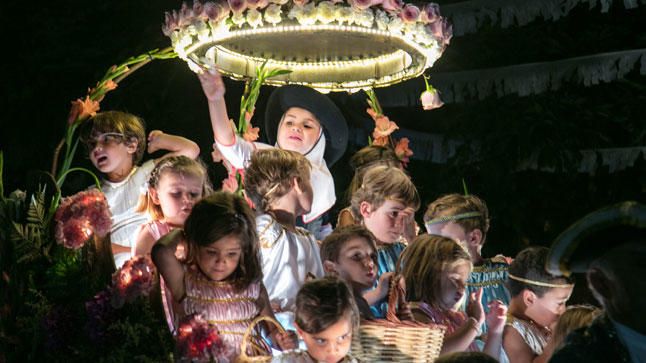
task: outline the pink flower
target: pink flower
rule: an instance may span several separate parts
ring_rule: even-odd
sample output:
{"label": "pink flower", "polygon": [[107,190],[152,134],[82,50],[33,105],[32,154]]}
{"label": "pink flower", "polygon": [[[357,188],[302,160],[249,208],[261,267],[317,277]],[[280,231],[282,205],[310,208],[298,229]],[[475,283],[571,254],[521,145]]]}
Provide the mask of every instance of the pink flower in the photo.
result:
{"label": "pink flower", "polygon": [[401,13],[400,14],[401,19],[406,23],[416,23],[420,15],[420,11],[418,7],[414,5],[410,4],[406,4],[403,8]]}
{"label": "pink flower", "polygon": [[235,13],[240,13],[247,9],[247,4],[246,0],[227,0],[228,3],[231,10]]}
{"label": "pink flower", "polygon": [[68,118],[68,124],[72,124],[75,122],[84,120],[89,117],[95,116],[100,108],[99,101],[91,100],[89,96],[86,96],[85,100],[79,99],[71,102],[72,104]]}
{"label": "pink flower", "polygon": [[294,5],[301,6],[302,6],[308,3],[310,1],[308,0],[293,0]]}
{"label": "pink flower", "polygon": [[80,192],[63,200],[56,212],[55,217],[56,224],[55,237],[58,242],[68,248],[77,249],[83,246],[88,239],[93,235],[100,237],[104,237],[110,232],[111,226],[111,214],[105,197],[101,191],[96,189]]}
{"label": "pink flower", "polygon": [[448,45],[453,34],[452,31],[452,25],[444,18],[442,18],[426,25],[427,31],[433,34],[433,37],[437,39],[439,43],[444,45]]}
{"label": "pink flower", "polygon": [[371,6],[373,5],[373,0],[348,0],[349,3],[352,7],[356,9],[363,10],[367,9]]}
{"label": "pink flower", "polygon": [[200,0],[193,0],[193,4],[192,11],[194,17],[198,18],[203,17],[204,5],[202,4]]}
{"label": "pink flower", "polygon": [[224,345],[215,327],[211,326],[198,314],[186,316],[180,321],[177,334],[177,350],[181,361],[213,361],[226,354]]}
{"label": "pink flower", "polygon": [[180,29],[179,22],[179,16],[176,10],[172,12],[165,12],[165,22],[163,26],[162,24],[162,31],[164,35],[169,36],[175,31]]}
{"label": "pink flower", "polygon": [[192,22],[193,18],[193,12],[192,8],[189,7],[186,2],[183,2],[179,12],[179,18],[178,23],[180,27],[187,25],[188,25]]}
{"label": "pink flower", "polygon": [[428,89],[421,94],[420,98],[424,110],[432,110],[440,107],[444,104],[441,100],[439,96],[439,92],[435,89],[430,88],[432,89]]}
{"label": "pink flower", "polygon": [[409,148],[409,139],[404,137],[400,139],[396,145],[394,150],[396,155],[401,161],[404,166],[409,162],[409,158],[413,155],[413,151]]}
{"label": "pink flower", "polygon": [[222,3],[206,2],[204,5],[204,15],[211,21],[217,22],[221,20],[227,16],[229,12],[229,7],[228,3]]}
{"label": "pink flower", "polygon": [[376,137],[378,138],[374,138],[372,142],[372,145],[379,146],[385,146],[389,145],[389,137]]}
{"label": "pink flower", "polygon": [[421,20],[426,24],[431,23],[437,21],[440,17],[440,9],[438,4],[434,3],[429,3],[424,6],[424,7],[421,13]]}
{"label": "pink flower", "polygon": [[123,306],[124,302],[131,302],[141,296],[148,296],[153,287],[155,267],[149,257],[145,256],[138,256],[130,259],[117,271],[112,275],[112,303],[114,307],[119,307]]}
{"label": "pink flower", "polygon": [[388,12],[392,12],[391,13],[400,11],[404,5],[403,0],[383,0],[381,4],[383,9]]}
{"label": "pink flower", "polygon": [[253,9],[261,9],[268,6],[269,2],[268,0],[246,0],[247,2],[248,8]]}

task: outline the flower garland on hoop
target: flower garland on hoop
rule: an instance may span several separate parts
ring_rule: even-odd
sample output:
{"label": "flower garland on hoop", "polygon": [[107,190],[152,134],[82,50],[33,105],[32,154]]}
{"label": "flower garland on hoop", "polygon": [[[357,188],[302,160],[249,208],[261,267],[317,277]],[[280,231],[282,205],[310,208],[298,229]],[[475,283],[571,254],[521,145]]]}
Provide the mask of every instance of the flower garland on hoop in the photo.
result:
{"label": "flower garland on hoop", "polygon": [[370,107],[365,111],[372,117],[375,122],[375,127],[372,134],[372,138],[369,137],[369,144],[372,145],[391,147],[405,168],[414,152],[409,148],[409,138],[403,137],[395,142],[391,135],[395,130],[399,129],[398,125],[383,114],[383,112],[376,95],[373,89],[369,89],[365,91],[369,98],[367,101]]}
{"label": "flower garland on hoop", "polygon": [[[261,87],[266,80],[272,77],[290,73],[290,70],[275,69],[269,70],[265,68],[266,62],[256,69],[256,77],[252,79],[248,79],[245,84],[245,88],[242,96],[240,106],[240,114],[237,125],[231,119],[231,125],[234,132],[248,142],[255,142],[259,137],[260,127],[253,127],[251,120],[255,111],[255,105],[259,96]],[[243,187],[244,179],[244,169],[237,169],[227,160],[222,155],[214,143],[213,148],[212,157],[214,162],[222,162],[227,170],[228,176],[222,183],[222,190],[244,196],[244,191]],[[247,197],[248,203],[252,203]]]}

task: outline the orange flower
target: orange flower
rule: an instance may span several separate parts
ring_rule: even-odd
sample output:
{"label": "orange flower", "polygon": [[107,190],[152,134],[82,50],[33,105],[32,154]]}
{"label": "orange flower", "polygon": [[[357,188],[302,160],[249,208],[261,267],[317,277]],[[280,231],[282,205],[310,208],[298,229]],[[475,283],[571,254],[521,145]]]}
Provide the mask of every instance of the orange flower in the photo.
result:
{"label": "orange flower", "polygon": [[95,114],[100,110],[99,102],[90,99],[89,96],[86,96],[85,100],[78,99],[72,102],[72,107],[69,114],[68,119],[68,124],[72,124],[78,121],[81,121],[89,117],[97,115]]}
{"label": "orange flower", "polygon": [[385,137],[389,136],[393,132],[399,128],[394,122],[390,121],[388,117],[383,115],[379,116],[375,119],[375,128],[373,132],[373,138],[376,139],[380,137]]}
{"label": "orange flower", "polygon": [[379,146],[387,146],[389,143],[389,138],[387,137],[377,137],[372,141],[372,145]]}
{"label": "orange flower", "polygon": [[400,139],[395,147],[395,153],[400,160],[401,160],[404,165],[408,163],[409,162],[409,158],[413,155],[413,151],[409,148],[409,139],[404,137]]}
{"label": "orange flower", "polygon": [[106,91],[107,92],[111,91],[117,88],[117,83],[112,80],[107,80],[103,85],[103,87]]}
{"label": "orange flower", "polygon": [[243,139],[247,141],[252,142],[258,139],[259,137],[259,128],[257,127],[250,127],[251,125],[250,123],[247,128],[247,129],[243,135]]}

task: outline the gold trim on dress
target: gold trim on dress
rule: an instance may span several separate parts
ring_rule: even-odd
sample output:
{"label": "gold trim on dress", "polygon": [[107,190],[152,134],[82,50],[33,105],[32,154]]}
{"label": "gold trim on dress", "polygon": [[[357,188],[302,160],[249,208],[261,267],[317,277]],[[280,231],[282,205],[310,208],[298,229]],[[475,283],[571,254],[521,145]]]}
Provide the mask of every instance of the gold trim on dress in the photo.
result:
{"label": "gold trim on dress", "polygon": [[247,297],[222,298],[208,298],[197,296],[192,295],[188,295],[187,298],[191,300],[201,301],[205,302],[220,303],[243,302],[253,302],[257,301],[257,298]]}
{"label": "gold trim on dress", "polygon": [[474,266],[474,269],[473,267],[472,272],[485,272],[483,271],[490,272],[499,272],[508,270],[508,267],[510,266],[504,266],[498,267],[494,269],[488,269],[484,266],[480,265],[482,266]]}
{"label": "gold trim on dress", "polygon": [[222,320],[207,320],[208,323],[213,325],[224,324],[233,324],[240,323],[249,322],[253,321],[253,318],[249,319],[242,319]]}

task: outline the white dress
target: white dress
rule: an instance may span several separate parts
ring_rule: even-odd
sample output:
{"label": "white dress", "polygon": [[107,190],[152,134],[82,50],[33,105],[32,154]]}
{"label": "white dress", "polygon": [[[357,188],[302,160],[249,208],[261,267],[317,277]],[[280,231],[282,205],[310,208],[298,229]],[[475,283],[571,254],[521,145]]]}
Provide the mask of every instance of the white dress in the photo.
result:
{"label": "white dress", "polygon": [[317,278],[324,276],[318,244],[312,234],[303,228],[297,227],[295,232],[288,231],[271,216],[267,214],[263,214],[256,217],[256,221],[261,253],[263,277],[263,282],[268,292],[270,302],[276,306],[280,306],[281,311],[291,311],[294,307],[297,292],[305,282],[309,274]]}
{"label": "white dress", "polygon": [[[104,179],[101,184],[101,189],[105,195],[112,215],[111,242],[123,246],[131,248],[135,245],[136,235],[140,226],[148,221],[148,214],[135,212],[140,195],[144,193],[143,187],[148,181],[150,175],[155,165],[153,160],[149,160],[140,166],[133,169],[126,179],[120,182],[114,183]],[[132,256],[130,252],[119,253],[114,256],[116,268],[121,267],[125,261],[129,260]]]}
{"label": "white dress", "polygon": [[[310,223],[322,215],[332,207],[336,201],[334,181],[323,157],[325,152],[325,147],[326,141],[322,131],[316,144],[308,153],[303,155],[310,161],[312,167],[310,180],[312,185],[314,198],[310,212],[302,216],[304,223]],[[231,145],[223,145],[216,140],[215,142],[223,157],[227,159],[233,167],[240,169],[244,169],[251,157],[252,152],[258,149],[266,149],[274,147],[267,144],[256,142],[249,142],[241,138],[235,133],[235,142]]]}

